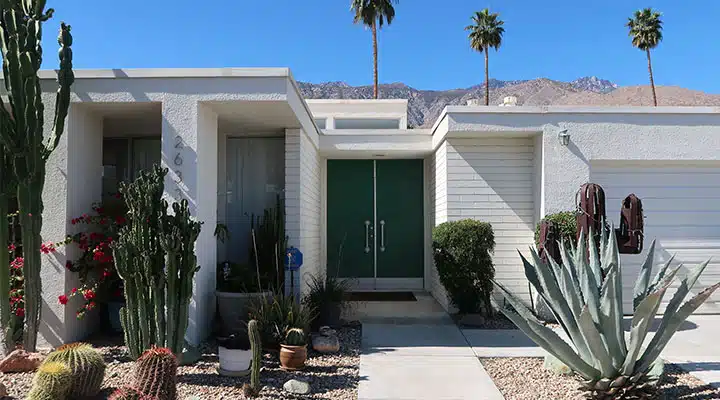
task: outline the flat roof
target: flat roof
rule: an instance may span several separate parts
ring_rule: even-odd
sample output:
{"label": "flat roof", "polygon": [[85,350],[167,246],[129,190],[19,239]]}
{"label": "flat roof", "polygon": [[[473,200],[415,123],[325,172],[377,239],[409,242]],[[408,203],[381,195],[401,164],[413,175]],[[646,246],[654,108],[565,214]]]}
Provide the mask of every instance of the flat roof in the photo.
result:
{"label": "flat roof", "polygon": [[[118,79],[131,78],[135,79],[144,78],[213,78],[242,77],[286,77],[293,78],[289,68],[229,68],[139,68],[117,69],[73,69],[76,79]],[[55,79],[57,76],[57,70],[42,70],[38,72],[41,79]]]}

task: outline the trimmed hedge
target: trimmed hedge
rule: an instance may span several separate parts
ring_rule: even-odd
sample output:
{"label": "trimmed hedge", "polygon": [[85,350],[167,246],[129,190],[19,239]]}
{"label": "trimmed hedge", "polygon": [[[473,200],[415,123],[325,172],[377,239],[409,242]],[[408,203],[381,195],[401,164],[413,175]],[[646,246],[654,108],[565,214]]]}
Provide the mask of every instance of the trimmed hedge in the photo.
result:
{"label": "trimmed hedge", "polygon": [[560,229],[560,236],[565,242],[567,246],[572,246],[576,241],[577,224],[576,213],[572,211],[566,211],[547,215],[536,225],[534,239],[536,246],[539,246],[540,226],[542,222],[547,220],[552,222]]}
{"label": "trimmed hedge", "polygon": [[492,280],[494,279],[495,271],[491,255],[495,246],[494,234],[491,224],[471,219],[442,223],[433,229],[433,249],[435,265],[441,282],[447,291],[450,298],[461,314],[474,313],[479,313],[489,316],[494,312],[490,300],[493,287]]}

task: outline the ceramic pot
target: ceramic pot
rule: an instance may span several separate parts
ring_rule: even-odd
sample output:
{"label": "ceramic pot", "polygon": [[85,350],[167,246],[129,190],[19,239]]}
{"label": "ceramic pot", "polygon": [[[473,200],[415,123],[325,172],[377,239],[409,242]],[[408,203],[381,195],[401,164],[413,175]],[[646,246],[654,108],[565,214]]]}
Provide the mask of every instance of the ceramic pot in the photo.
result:
{"label": "ceramic pot", "polygon": [[248,371],[252,360],[252,350],[230,349],[220,346],[219,345],[218,350],[219,365],[221,373],[226,372],[232,375]]}
{"label": "ceramic pot", "polygon": [[244,323],[249,321],[248,313],[253,302],[263,297],[269,298],[273,294],[270,292],[246,293],[237,293],[216,291],[216,295],[219,312],[222,323],[223,334],[237,333],[245,329]]}
{"label": "ceramic pot", "polygon": [[289,370],[298,370],[304,368],[307,357],[307,345],[299,346],[293,346],[281,344],[280,353],[280,362],[282,369]]}

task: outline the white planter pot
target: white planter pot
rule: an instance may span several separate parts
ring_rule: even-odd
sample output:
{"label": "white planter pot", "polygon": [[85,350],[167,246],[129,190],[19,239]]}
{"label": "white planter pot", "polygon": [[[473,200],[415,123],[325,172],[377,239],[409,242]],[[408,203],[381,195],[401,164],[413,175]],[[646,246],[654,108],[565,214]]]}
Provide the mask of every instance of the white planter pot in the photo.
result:
{"label": "white planter pot", "polygon": [[230,372],[230,373],[248,371],[252,360],[252,351],[250,350],[228,349],[221,346],[218,349],[218,354],[220,366],[220,370]]}

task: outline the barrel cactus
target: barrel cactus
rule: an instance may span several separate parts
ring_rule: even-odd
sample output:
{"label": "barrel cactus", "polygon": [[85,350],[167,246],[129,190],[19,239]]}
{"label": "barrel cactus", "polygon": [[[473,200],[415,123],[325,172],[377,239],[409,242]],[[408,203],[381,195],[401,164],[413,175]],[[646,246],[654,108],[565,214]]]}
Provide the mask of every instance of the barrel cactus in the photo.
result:
{"label": "barrel cactus", "polygon": [[126,386],[116,389],[108,398],[108,400],[157,400],[157,397],[149,395],[143,393],[138,389],[130,386]]}
{"label": "barrel cactus", "polygon": [[294,346],[302,346],[306,345],[306,335],[303,329],[299,328],[292,328],[287,331],[285,339],[285,345]]}
{"label": "barrel cactus", "polygon": [[258,321],[256,320],[251,320],[248,324],[248,332],[252,351],[251,376],[250,383],[243,386],[245,397],[255,397],[259,395],[261,389],[260,384],[260,372],[262,360],[262,349],[261,334]]}
{"label": "barrel cactus", "polygon": [[136,362],[135,369],[135,386],[138,390],[146,395],[157,397],[158,400],[176,400],[176,377],[178,365],[177,359],[170,349],[154,347],[146,350]]}
{"label": "barrel cactus", "polygon": [[73,378],[71,369],[65,364],[61,362],[49,362],[45,361],[38,369],[34,377],[31,390],[28,395],[27,400],[62,400],[72,398],[69,394]]}
{"label": "barrel cactus", "polygon": [[[684,300],[707,265],[707,261],[690,270],[667,305],[659,327],[646,348],[642,346],[667,290],[681,266],[671,268],[671,258],[662,266],[652,280],[650,275],[654,264],[655,242],[651,246],[634,287],[633,298],[633,313],[629,341],[625,336],[623,327],[621,266],[617,242],[611,229],[603,229],[598,245],[581,233],[575,248],[570,249],[561,244],[562,266],[549,257],[548,264],[542,261],[535,250],[531,249],[531,262],[521,255],[527,278],[552,310],[569,340],[565,341],[553,330],[541,322],[522,302],[499,283],[494,282],[505,301],[497,302],[501,311],[535,342],[583,378],[582,388],[589,399],[642,398],[652,396],[664,369],[659,355],[673,335],[689,315],[693,312],[720,287],[720,281],[703,290],[683,304]],[[590,238],[597,237],[590,231]]]}
{"label": "barrel cactus", "polygon": [[100,391],[106,367],[104,360],[101,354],[89,344],[83,343],[72,343],[60,347],[48,355],[45,362],[61,362],[67,365],[72,371],[72,383],[70,391],[70,395],[74,398],[90,397],[97,395]]}

